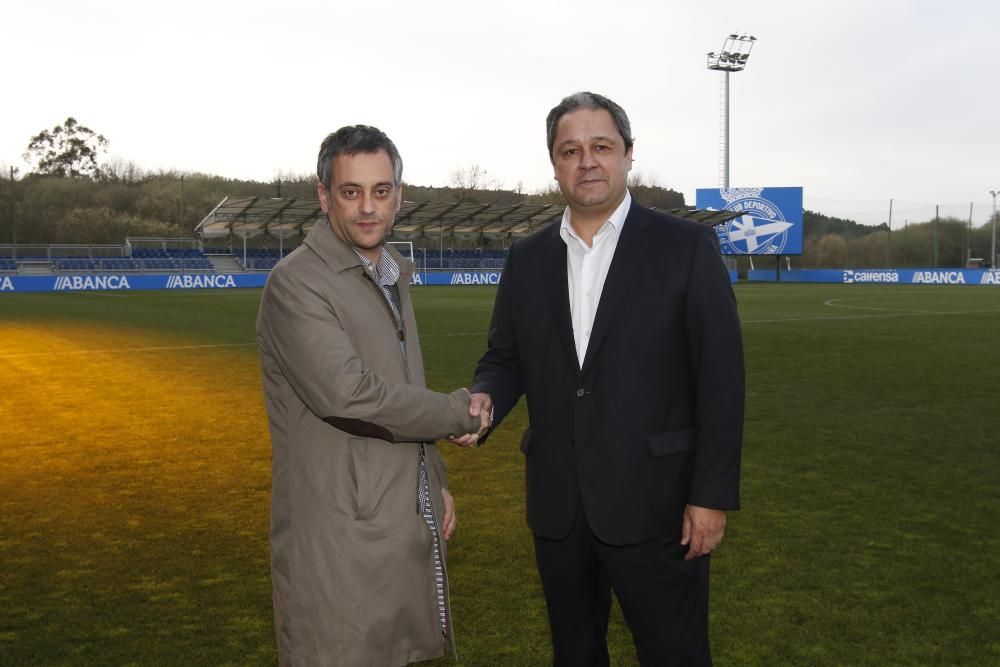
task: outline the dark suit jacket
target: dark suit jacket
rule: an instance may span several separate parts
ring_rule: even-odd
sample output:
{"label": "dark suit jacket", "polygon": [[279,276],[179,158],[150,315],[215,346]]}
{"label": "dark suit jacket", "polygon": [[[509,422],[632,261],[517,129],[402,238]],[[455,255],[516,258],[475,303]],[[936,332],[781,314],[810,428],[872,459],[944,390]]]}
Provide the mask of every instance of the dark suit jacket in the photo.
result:
{"label": "dark suit jacket", "polygon": [[715,233],[710,227],[646,209],[632,201],[603,290],[582,369],[575,351],[568,294],[566,248],[556,223],[510,246],[499,287],[489,334],[489,348],[478,365],[472,390],[491,394],[496,426],[525,393],[530,421],[520,446],[526,457],[527,523],[537,536],[556,540],[568,534],[580,499],[594,535],[614,546],[679,536],[685,504],[728,510],[738,508],[739,467],[744,405],[744,369],[739,319],[728,273],[721,260]]}

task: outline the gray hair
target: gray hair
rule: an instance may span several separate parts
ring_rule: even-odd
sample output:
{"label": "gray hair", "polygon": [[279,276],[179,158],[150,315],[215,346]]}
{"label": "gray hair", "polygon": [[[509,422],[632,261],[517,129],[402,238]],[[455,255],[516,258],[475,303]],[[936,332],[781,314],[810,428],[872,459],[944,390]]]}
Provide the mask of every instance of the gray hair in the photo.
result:
{"label": "gray hair", "polygon": [[602,109],[609,112],[624,142],[626,151],[632,147],[634,143],[629,120],[624,110],[613,101],[599,94],[586,91],[574,93],[566,97],[555,107],[550,111],[546,119],[547,141],[549,156],[551,161],[558,124],[562,117],[568,113],[581,109],[597,110]]}
{"label": "gray hair", "polygon": [[395,145],[384,132],[372,126],[361,125],[343,127],[328,135],[321,144],[317,162],[317,176],[327,190],[332,184],[332,165],[335,158],[340,155],[370,154],[383,150],[389,155],[393,167],[395,187],[400,187],[402,180],[402,159]]}

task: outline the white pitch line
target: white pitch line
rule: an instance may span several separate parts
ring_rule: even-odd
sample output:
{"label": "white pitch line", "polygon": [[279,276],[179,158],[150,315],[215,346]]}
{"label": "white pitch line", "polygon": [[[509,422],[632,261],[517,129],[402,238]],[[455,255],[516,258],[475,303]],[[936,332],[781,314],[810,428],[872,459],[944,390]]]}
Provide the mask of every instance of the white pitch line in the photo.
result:
{"label": "white pitch line", "polygon": [[[159,290],[157,296],[162,297],[215,296],[245,296],[260,299],[259,288],[229,288],[227,289],[185,289]],[[50,294],[111,297],[122,298],[129,298],[141,295],[145,297],[145,293],[154,290],[145,290],[138,289],[134,290],[109,291],[105,290],[69,290],[53,292],[38,292],[32,294]]]}
{"label": "white pitch line", "polygon": [[[257,342],[247,343],[213,344],[166,346],[159,346],[128,348],[119,348],[72,350],[55,352],[51,351],[14,353],[5,353],[0,349],[0,360],[19,358],[68,355],[107,354],[140,353],[166,351],[189,350],[255,346]],[[429,334],[421,336],[421,338],[451,337],[462,336],[485,336],[487,332],[467,332],[443,334]]]}
{"label": "white pitch line", "polygon": [[[242,298],[250,300],[259,301],[261,297],[257,294],[244,294],[238,293],[238,290],[247,288],[232,288],[228,289],[180,289],[168,290],[173,293],[167,294],[157,293],[156,300],[165,300],[170,299],[181,300],[189,298],[219,298],[220,294],[231,299]],[[122,295],[125,296],[133,296],[131,295]]]}
{"label": "white pitch line", "polygon": [[[930,314],[934,314],[942,311],[935,311],[921,310],[875,307],[858,306],[840,303],[836,303],[840,301],[845,301],[849,298],[842,298],[838,299],[829,299],[822,305],[833,307],[857,310],[870,310],[886,312],[911,313]],[[861,299],[866,297],[857,297]]]}
{"label": "white pitch line", "polygon": [[481,332],[464,332],[456,333],[434,334],[421,334],[420,337],[421,339],[426,338],[449,337],[478,336],[484,336],[487,334],[486,330]]}
{"label": "white pitch line", "polygon": [[128,294],[118,292],[96,291],[98,290],[90,291],[81,291],[70,292],[76,294],[85,295],[89,297],[92,296],[97,296],[107,298],[128,298]]}
{"label": "white pitch line", "polygon": [[7,359],[44,356],[55,356],[71,354],[81,355],[90,354],[110,354],[135,353],[183,350],[206,349],[234,347],[256,346],[256,342],[250,343],[214,344],[170,346],[161,346],[130,348],[95,349],[85,350],[72,350],[56,352],[51,351],[43,352],[31,352],[8,354],[0,353],[0,359]]}
{"label": "white pitch line", "polygon": [[974,315],[988,313],[1000,313],[1000,309],[991,309],[989,310],[951,311],[908,311],[866,315],[824,316],[793,318],[784,318],[753,320],[741,320],[742,324],[769,323],[806,321],[831,320],[874,319],[901,317],[926,316],[969,315]]}

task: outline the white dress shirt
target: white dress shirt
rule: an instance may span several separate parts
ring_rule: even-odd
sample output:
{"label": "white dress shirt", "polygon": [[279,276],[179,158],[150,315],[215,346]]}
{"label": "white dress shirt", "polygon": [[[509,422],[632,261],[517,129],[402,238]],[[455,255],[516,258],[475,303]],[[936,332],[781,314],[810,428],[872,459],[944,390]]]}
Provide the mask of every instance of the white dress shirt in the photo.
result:
{"label": "white dress shirt", "polygon": [[570,224],[571,214],[568,206],[563,215],[559,234],[567,246],[567,265],[569,297],[573,331],[578,357],[578,363],[582,366],[590,340],[592,328],[604,285],[631,202],[630,192],[626,191],[625,198],[594,236],[592,246],[588,246],[576,233]]}

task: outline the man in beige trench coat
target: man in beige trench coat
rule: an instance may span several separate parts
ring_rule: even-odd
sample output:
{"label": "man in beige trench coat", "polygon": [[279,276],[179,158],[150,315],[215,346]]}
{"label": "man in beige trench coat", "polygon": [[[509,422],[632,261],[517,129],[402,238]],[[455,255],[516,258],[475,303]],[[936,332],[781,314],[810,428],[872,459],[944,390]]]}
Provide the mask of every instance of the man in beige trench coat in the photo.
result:
{"label": "man in beige trench coat", "polygon": [[264,289],[256,327],[272,442],[271,571],[279,660],[282,665],[359,665],[388,667],[437,657],[454,648],[445,569],[445,540],[455,525],[444,465],[432,441],[452,435],[479,432],[481,419],[469,416],[467,391],[440,394],[426,389],[414,314],[408,290],[413,267],[385,243],[401,201],[401,159],[392,141],[375,127],[343,127],[323,141],[318,162],[318,194],[326,220],[317,221],[300,247],[276,264]]}

